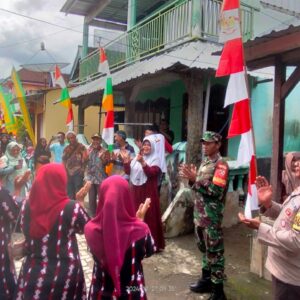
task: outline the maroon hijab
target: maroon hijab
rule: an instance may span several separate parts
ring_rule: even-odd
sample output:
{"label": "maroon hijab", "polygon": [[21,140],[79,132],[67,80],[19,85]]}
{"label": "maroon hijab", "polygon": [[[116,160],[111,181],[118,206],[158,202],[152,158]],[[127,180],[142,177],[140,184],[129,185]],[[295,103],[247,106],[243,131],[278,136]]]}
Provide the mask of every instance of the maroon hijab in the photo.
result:
{"label": "maroon hijab", "polygon": [[67,195],[66,189],[67,183],[67,177],[64,165],[52,163],[42,166],[39,170],[32,186],[29,197],[30,217],[30,238],[39,239],[50,232],[60,213],[64,208],[66,204],[70,201]]}
{"label": "maroon hijab", "polygon": [[146,236],[150,231],[148,225],[136,218],[136,214],[133,200],[129,188],[128,182],[120,176],[116,175],[103,180],[99,190],[99,201],[95,218],[88,222],[84,228],[86,239],[92,253],[108,272],[112,278],[117,296],[120,296],[120,273],[123,263],[126,251],[132,243]]}

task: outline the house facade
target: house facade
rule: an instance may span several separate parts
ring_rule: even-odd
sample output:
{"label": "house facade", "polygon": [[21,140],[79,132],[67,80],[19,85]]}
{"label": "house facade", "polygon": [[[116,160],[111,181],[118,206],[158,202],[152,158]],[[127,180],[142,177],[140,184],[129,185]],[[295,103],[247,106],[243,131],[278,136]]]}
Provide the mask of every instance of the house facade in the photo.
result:
{"label": "house facade", "polygon": [[[31,119],[36,141],[43,136],[48,140],[59,131],[67,132],[66,124],[67,110],[65,107],[59,104],[53,105],[54,101],[60,98],[61,89],[57,87],[53,87],[51,74],[48,72],[31,71],[23,68],[17,71],[26,95],[26,102]],[[85,133],[88,140],[95,133],[99,131],[99,126],[98,122],[99,118],[99,106],[90,106],[86,111],[86,117],[89,121],[88,125],[84,125],[84,120],[78,118],[78,107],[73,104],[75,131],[78,131],[78,129],[81,125],[85,127]],[[13,90],[13,85],[8,77],[2,84],[7,91]],[[68,82],[70,76],[63,74],[65,81]],[[12,105],[18,105],[18,101],[14,98]],[[69,90],[73,90],[71,86]]]}
{"label": "house facade", "polygon": [[[62,12],[84,16],[84,28],[82,53],[79,65],[78,77],[73,79],[80,85],[71,92],[72,99],[80,106],[87,107],[102,93],[105,82],[105,76],[98,72],[99,56],[99,49],[88,54],[88,34],[93,26],[99,26],[108,30],[121,30],[125,31],[119,37],[101,45],[105,48],[112,74],[115,92],[126,107],[125,122],[139,124],[155,122],[159,123],[162,118],[167,119],[171,128],[175,133],[175,142],[188,140],[189,161],[198,161],[199,138],[205,129],[218,131],[226,135],[231,111],[223,108],[227,79],[216,79],[214,75],[219,57],[214,54],[223,48],[218,42],[218,24],[221,1],[213,0],[133,1],[91,1],[88,5],[85,1],[75,0],[68,0],[62,8]],[[267,160],[272,154],[272,144],[270,132],[272,128],[272,109],[274,85],[272,79],[272,70],[262,70],[252,74],[250,81],[254,129],[258,159]],[[282,8],[282,1],[253,1],[241,1],[242,32],[245,41],[268,32],[273,29],[294,24],[297,11],[287,0]],[[286,114],[287,130],[286,151],[299,150],[299,142],[294,138],[298,127],[295,114],[296,90],[289,96]],[[223,154],[235,159],[239,140],[233,139],[223,145]],[[143,132],[143,125],[138,126],[127,126],[126,130],[135,137],[140,137]]]}

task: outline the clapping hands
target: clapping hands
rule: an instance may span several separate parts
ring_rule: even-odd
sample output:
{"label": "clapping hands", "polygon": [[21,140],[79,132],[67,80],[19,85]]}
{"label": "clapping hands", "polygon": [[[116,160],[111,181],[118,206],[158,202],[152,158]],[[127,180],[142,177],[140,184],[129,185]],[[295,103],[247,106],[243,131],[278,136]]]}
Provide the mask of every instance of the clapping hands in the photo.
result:
{"label": "clapping hands", "polygon": [[186,164],[180,164],[178,168],[179,171],[178,176],[185,178],[186,178],[190,181],[195,182],[196,180],[197,171],[197,167],[193,164],[190,165]]}
{"label": "clapping hands", "polygon": [[128,151],[126,150],[120,150],[120,153],[119,154],[123,162],[124,163],[126,164],[130,162],[130,156]]}
{"label": "clapping hands", "polygon": [[136,213],[136,217],[142,220],[144,220],[145,215],[150,206],[151,202],[151,199],[150,198],[146,198],[145,202],[140,204],[140,205]]}

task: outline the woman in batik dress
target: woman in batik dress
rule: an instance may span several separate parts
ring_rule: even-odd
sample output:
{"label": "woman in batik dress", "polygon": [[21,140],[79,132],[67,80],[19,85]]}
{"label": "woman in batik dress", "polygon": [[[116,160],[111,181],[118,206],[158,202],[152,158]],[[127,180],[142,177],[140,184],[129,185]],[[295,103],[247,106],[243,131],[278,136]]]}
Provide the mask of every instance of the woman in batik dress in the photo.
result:
{"label": "woman in batik dress", "polygon": [[68,197],[66,192],[67,180],[66,170],[62,164],[47,164],[40,168],[31,189],[29,199],[22,208],[21,224],[26,241],[28,253],[23,263],[18,280],[17,287],[16,299],[76,299],[81,300],[86,299],[86,290],[84,276],[79,254],[79,252],[75,233],[82,233],[85,225],[89,218],[79,202],[71,201]]}
{"label": "woman in batik dress", "polygon": [[0,186],[0,270],[0,300],[9,300],[13,299],[13,294],[15,290],[16,284],[16,275],[14,266],[13,262],[10,258],[8,250],[8,246],[10,242],[11,238],[11,233],[13,225],[17,218],[19,209],[17,204],[15,200],[11,197],[8,191]]}
{"label": "woman in batik dress", "polygon": [[89,299],[114,300],[118,299],[127,300],[134,300],[147,299],[142,264],[142,259],[151,255],[155,252],[154,242],[151,236],[149,228],[142,220],[149,206],[149,200],[140,206],[136,214],[135,207],[129,188],[128,183],[122,176],[114,175],[104,180],[100,186],[99,195],[99,201],[95,217],[85,227],[85,234],[88,245],[94,257],[94,265],[90,290],[89,293]]}
{"label": "woman in batik dress", "polygon": [[9,244],[11,241],[11,232],[12,232],[19,215],[19,206],[17,200],[21,200],[21,198],[17,196],[20,192],[20,190],[24,184],[28,179],[30,174],[26,173],[23,177],[18,177],[15,181],[15,195],[12,197],[7,189],[2,186],[2,177],[10,173],[13,168],[12,166],[7,166],[4,159],[0,157],[0,300],[9,300],[13,299],[13,295],[16,287],[16,274],[13,260],[9,253]]}

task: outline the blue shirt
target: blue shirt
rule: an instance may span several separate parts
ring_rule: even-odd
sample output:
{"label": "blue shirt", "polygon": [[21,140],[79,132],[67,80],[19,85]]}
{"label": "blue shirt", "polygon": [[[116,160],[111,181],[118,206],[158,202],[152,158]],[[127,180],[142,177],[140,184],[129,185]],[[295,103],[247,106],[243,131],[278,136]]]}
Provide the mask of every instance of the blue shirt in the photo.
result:
{"label": "blue shirt", "polygon": [[51,153],[52,151],[54,155],[54,162],[58,163],[62,163],[62,157],[64,149],[67,145],[67,144],[65,141],[64,144],[61,144],[58,142],[55,143],[51,144],[49,149],[50,149]]}

